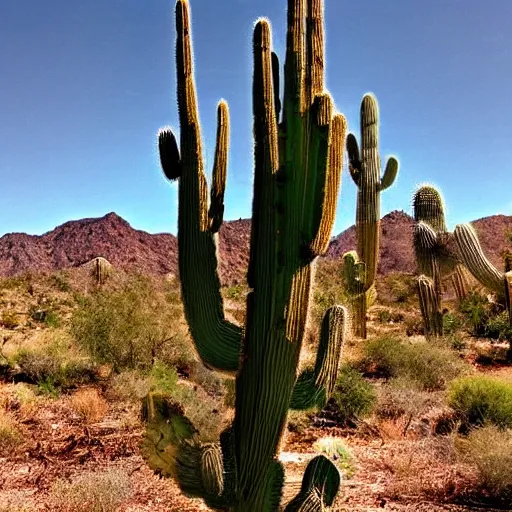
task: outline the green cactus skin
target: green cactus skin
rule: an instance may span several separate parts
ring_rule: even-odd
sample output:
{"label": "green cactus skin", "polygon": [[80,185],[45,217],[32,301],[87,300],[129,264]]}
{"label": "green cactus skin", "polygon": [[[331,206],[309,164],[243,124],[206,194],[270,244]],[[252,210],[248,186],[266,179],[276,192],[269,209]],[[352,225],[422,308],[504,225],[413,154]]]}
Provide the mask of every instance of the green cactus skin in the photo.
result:
{"label": "green cactus skin", "polygon": [[[512,327],[512,271],[509,271],[504,274],[504,287],[505,303],[506,307],[509,317],[509,323]],[[511,346],[510,350],[512,355],[512,343],[509,345]]]}
{"label": "green cactus skin", "polygon": [[324,510],[323,505],[331,506],[337,494],[341,481],[341,476],[339,471],[329,459],[322,455],[312,458],[305,471],[300,491],[296,497],[286,506],[285,512],[319,512]]}
{"label": "green cactus skin", "polygon": [[466,273],[465,267],[461,264],[457,264],[455,268],[455,272],[451,275],[452,284],[459,302],[463,300],[467,297],[469,285]]}
{"label": "green cactus skin", "polygon": [[[228,141],[228,111],[225,102],[219,105],[215,168],[209,208],[206,180],[204,175],[199,120],[194,82],[188,0],[178,0],[176,5],[178,106],[180,115],[180,145],[177,158],[169,132],[158,138],[167,141],[161,158],[167,178],[179,180],[178,238],[180,274],[185,313],[198,354],[206,365],[219,371],[236,373],[236,410],[233,426],[221,436],[223,468],[222,493],[220,498],[211,495],[221,489],[220,480],[210,479],[206,489],[202,478],[198,492],[213,505],[225,497],[223,506],[233,512],[275,512],[279,506],[284,475],[277,456],[297,375],[298,362],[307,319],[314,259],[327,249],[334,220],[340,184],[346,123],[343,115],[335,113],[332,99],[324,90],[323,0],[289,0],[286,57],[284,68],[284,101],[279,103],[279,61],[271,49],[270,25],[267,20],[259,20],[255,26],[253,43],[254,59],[253,92],[255,174],[249,269],[246,324],[243,330],[225,320],[217,268],[215,237],[222,221],[223,201]],[[339,361],[342,341],[332,333],[321,346],[315,371],[315,386],[326,395],[334,383],[333,372]],[[200,447],[187,440],[170,452],[176,460],[201,466]],[[337,320],[330,326],[341,335],[342,329]],[[334,498],[322,491],[322,499],[326,504]],[[179,473],[177,479],[184,488]]]}
{"label": "green cactus skin", "polygon": [[98,257],[93,260],[93,270],[92,272],[97,286],[100,287],[104,284],[110,273],[112,268],[112,265],[106,259],[101,257]]}
{"label": "green cactus skin", "polygon": [[439,191],[433,185],[424,185],[419,187],[413,198],[414,221],[418,222],[422,221],[431,227],[436,232],[446,232],[445,213],[444,201]]}
{"label": "green cactus skin", "polygon": [[312,408],[323,408],[326,404],[329,397],[334,390],[340,362],[341,361],[343,344],[346,338],[346,332],[348,323],[347,319],[348,313],[344,306],[333,306],[326,313],[322,322],[320,340],[314,369],[305,369],[298,378],[295,384],[290,403],[290,408],[296,410],[304,410]]}
{"label": "green cactus skin", "polygon": [[451,274],[455,271],[457,260],[450,246],[451,241],[450,236],[446,231],[444,202],[440,193],[436,188],[430,185],[422,185],[415,193],[413,199],[414,218],[416,222],[413,234],[413,241],[418,269],[420,276],[418,283],[419,300],[423,318],[426,336],[443,336],[442,313],[441,309],[442,297],[442,289],[441,282],[444,274]]}
{"label": "green cactus skin", "polygon": [[443,314],[442,314],[438,296],[433,280],[421,274],[418,279],[418,292],[420,308],[424,322],[425,334],[428,337],[432,336],[437,337],[443,336]]}
{"label": "green cactus skin", "polygon": [[[375,96],[368,94],[363,97],[360,113],[361,135],[361,151],[354,135],[349,134],[346,143],[349,160],[349,168],[351,176],[358,189],[356,219],[357,243],[357,253],[361,262],[365,264],[364,282],[362,291],[367,292],[374,285],[377,272],[379,249],[380,227],[380,193],[392,185],[398,173],[399,164],[396,158],[392,157],[388,159],[384,173],[381,178],[381,164],[378,145],[379,141],[378,125],[379,121],[378,105]],[[354,299],[353,319],[356,336],[366,338],[366,317],[367,303],[364,293],[358,292]]]}
{"label": "green cactus skin", "polygon": [[464,265],[479,282],[491,291],[495,292],[498,296],[503,297],[504,291],[503,284],[504,274],[497,269],[486,257],[482,249],[475,231],[469,224],[460,224],[455,227],[454,234],[458,249]]}

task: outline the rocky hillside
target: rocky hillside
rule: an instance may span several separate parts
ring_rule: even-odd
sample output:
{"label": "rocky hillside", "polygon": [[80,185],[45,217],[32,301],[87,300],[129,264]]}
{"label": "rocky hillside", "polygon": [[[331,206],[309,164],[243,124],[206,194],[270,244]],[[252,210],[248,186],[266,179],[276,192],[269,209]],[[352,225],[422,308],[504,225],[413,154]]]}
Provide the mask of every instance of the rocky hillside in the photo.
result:
{"label": "rocky hillside", "polygon": [[[79,266],[97,256],[102,256],[111,262],[114,266],[125,270],[160,274],[177,273],[177,238],[170,234],[152,234],[132,228],[126,221],[113,212],[102,217],[68,222],[41,236],[37,236],[18,233],[7,234],[0,238],[0,276],[10,276],[29,271],[50,271]],[[382,218],[382,236],[379,272],[383,274],[393,271],[414,272],[415,266],[412,242],[413,219],[404,212],[394,211]],[[221,275],[225,283],[243,282],[247,266],[250,234],[250,220],[227,221],[221,228],[219,246]],[[502,268],[500,253],[507,247],[512,247],[512,243],[507,241],[507,232],[512,232],[512,216],[496,215],[473,222],[485,251],[494,264]],[[326,257],[331,259],[338,258],[345,252],[355,248],[355,227],[353,226],[332,239]]]}

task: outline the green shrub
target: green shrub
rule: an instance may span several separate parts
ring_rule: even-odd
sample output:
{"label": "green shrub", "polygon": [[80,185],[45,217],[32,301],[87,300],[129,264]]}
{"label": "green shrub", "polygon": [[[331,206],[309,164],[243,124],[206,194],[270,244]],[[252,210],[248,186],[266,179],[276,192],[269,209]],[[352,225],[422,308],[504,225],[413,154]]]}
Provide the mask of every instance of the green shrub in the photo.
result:
{"label": "green shrub", "polygon": [[167,366],[163,363],[159,361],[156,361],[149,374],[152,388],[151,391],[155,391],[170,394],[174,396],[176,392],[178,380],[178,375],[175,369]]}
{"label": "green shrub", "polygon": [[324,455],[333,461],[343,473],[346,478],[351,478],[355,471],[354,459],[349,449],[341,438],[330,437],[326,437],[317,440],[313,445],[313,449],[317,452]]}
{"label": "green shrub", "polygon": [[367,371],[373,371],[386,377],[403,378],[416,383],[422,389],[431,390],[444,388],[448,382],[459,376],[465,370],[465,366],[461,359],[448,348],[442,345],[431,342],[420,342],[414,343],[404,342],[400,338],[385,336],[368,342],[365,348],[365,356],[362,362],[363,368]]}
{"label": "green shrub", "polygon": [[443,315],[443,331],[446,336],[452,335],[458,330],[462,327],[462,321],[460,317],[451,312],[447,312],[447,313]]}
{"label": "green shrub", "polygon": [[473,426],[480,426],[489,423],[502,428],[512,428],[512,385],[494,378],[484,376],[461,378],[451,384],[448,399],[449,405],[456,411],[462,422],[462,428],[467,429]]}
{"label": "green shrub", "polygon": [[495,426],[490,425],[473,430],[466,438],[460,438],[456,445],[459,452],[467,462],[475,465],[479,471],[481,484],[489,493],[492,498],[510,504],[512,497],[512,430],[501,430]]}
{"label": "green shrub", "polygon": [[71,333],[79,345],[83,348],[98,362],[112,364],[115,370],[130,369],[149,370],[157,359],[171,365],[181,360],[192,359],[181,307],[169,303],[166,298],[168,294],[155,290],[148,279],[138,276],[130,278],[119,290],[100,290],[89,296],[81,298],[71,320]]}
{"label": "green shrub", "polygon": [[360,372],[348,365],[343,365],[336,383],[335,391],[332,396],[332,401],[336,407],[338,418],[344,423],[363,418],[371,413],[375,404],[377,397],[376,393],[372,385],[366,381]]}

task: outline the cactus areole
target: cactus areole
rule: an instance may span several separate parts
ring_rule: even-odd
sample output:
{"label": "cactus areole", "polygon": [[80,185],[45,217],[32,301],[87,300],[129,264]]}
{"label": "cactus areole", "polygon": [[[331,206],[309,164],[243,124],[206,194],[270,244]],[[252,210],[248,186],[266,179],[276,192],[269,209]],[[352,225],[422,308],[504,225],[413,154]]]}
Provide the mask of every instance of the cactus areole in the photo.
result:
{"label": "cactus areole", "polygon": [[[179,145],[172,131],[166,128],[159,133],[159,147],[163,171],[170,180],[179,180],[179,213],[178,226],[179,268],[186,317],[198,355],[207,367],[236,376],[236,410],[233,424],[222,435],[217,446],[206,445],[175,406],[166,405],[163,397],[149,396],[145,405],[148,432],[144,446],[145,456],[155,469],[175,477],[188,495],[201,496],[211,508],[241,512],[271,512],[279,510],[285,471],[277,458],[289,408],[302,408],[324,404],[335,380],[342,351],[346,310],[336,305],[325,314],[316,366],[298,375],[299,356],[307,320],[312,278],[312,265],[316,257],[326,251],[334,221],[342,167],[346,123],[324,87],[323,0],[289,0],[283,101],[279,100],[279,60],[272,50],[270,23],[265,18],[256,22],[253,40],[254,71],[253,80],[254,188],[246,322],[243,329],[225,319],[217,267],[216,234],[222,223],[228,151],[229,119],[227,103],[221,101],[218,107],[218,128],[212,184],[209,195],[204,171],[202,145],[193,70],[189,0],[176,1],[176,59],[180,134]],[[285,510],[322,510],[333,503],[341,480],[338,471],[326,457],[315,457],[306,470],[301,490]]]}

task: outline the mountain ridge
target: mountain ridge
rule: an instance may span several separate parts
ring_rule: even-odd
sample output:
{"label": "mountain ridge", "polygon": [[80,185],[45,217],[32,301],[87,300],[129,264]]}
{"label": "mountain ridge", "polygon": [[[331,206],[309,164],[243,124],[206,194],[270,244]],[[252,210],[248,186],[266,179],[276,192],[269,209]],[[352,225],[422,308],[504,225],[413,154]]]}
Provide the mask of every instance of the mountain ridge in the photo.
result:
{"label": "mountain ridge", "polygon": [[[50,272],[67,268],[77,267],[98,256],[104,257],[116,267],[129,271],[158,274],[178,274],[177,249],[177,237],[169,233],[151,234],[133,227],[113,211],[101,217],[94,217],[68,221],[41,235],[31,235],[24,233],[7,233],[0,238],[0,276],[11,276],[32,271]],[[384,274],[394,271],[413,273],[416,268],[412,243],[413,218],[403,211],[395,210],[384,216],[381,221],[382,232],[380,252],[379,273]],[[236,284],[244,281],[249,257],[250,231],[250,218],[224,222],[219,233],[220,271],[223,284]],[[512,216],[499,214],[472,221],[487,256],[498,268],[502,268],[501,252],[507,248],[512,249],[512,243],[508,240],[507,233],[512,232]],[[356,231],[353,225],[331,239],[325,258],[330,259],[340,258],[344,252],[356,248]]]}

